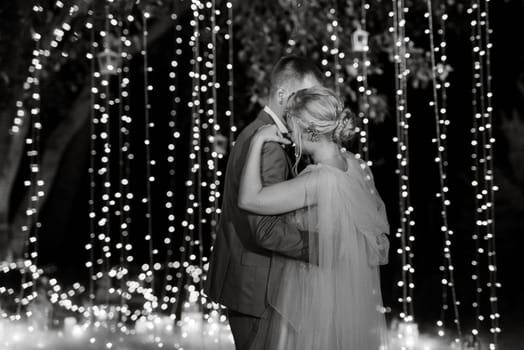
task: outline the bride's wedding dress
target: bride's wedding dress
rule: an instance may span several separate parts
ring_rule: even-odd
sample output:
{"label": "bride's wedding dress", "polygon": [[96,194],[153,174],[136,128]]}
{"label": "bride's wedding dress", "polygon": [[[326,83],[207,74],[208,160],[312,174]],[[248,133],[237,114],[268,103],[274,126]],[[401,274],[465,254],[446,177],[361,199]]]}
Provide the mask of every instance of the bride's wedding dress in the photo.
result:
{"label": "bride's wedding dress", "polygon": [[310,165],[301,174],[312,172],[315,185],[307,196],[317,196],[316,206],[299,210],[292,214],[297,225],[310,232],[310,264],[282,258],[285,265],[283,277],[278,291],[269,302],[276,311],[270,319],[270,331],[265,349],[290,350],[378,350],[387,349],[387,338],[379,277],[379,265],[387,263],[389,242],[386,236],[389,229],[384,205],[375,188],[371,172],[364,162],[357,159],[350,153],[345,152],[348,167],[346,171],[327,165]]}

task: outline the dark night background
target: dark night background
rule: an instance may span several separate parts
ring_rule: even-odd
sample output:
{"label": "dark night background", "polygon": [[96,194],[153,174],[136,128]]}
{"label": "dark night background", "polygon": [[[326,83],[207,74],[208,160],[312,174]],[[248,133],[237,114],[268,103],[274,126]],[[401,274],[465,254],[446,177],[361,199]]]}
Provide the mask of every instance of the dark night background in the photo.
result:
{"label": "dark night background", "polygon": [[[511,350],[524,349],[524,338],[520,333],[524,328],[524,294],[521,289],[521,253],[524,242],[524,38],[524,1],[491,1],[492,50],[495,138],[495,183],[501,188],[496,194],[496,232],[498,279],[503,285],[498,291],[501,320],[501,348]],[[463,331],[467,333],[473,324],[473,309],[474,285],[471,280],[473,245],[472,238],[474,205],[470,171],[471,85],[471,54],[467,19],[463,13],[450,14],[448,44],[448,62],[454,70],[450,73],[448,146],[450,201],[449,213],[450,227],[454,230],[453,255]],[[434,125],[432,111],[426,106],[431,89],[411,89],[408,96],[410,111],[413,115],[410,127],[410,174],[416,238],[414,246],[415,286],[415,317],[422,331],[435,332],[434,322],[439,318],[441,300],[440,271],[442,242],[439,204],[434,194],[438,189],[438,171],[433,160],[435,152],[431,141]],[[88,206],[89,190],[89,124],[87,118],[69,142],[61,158],[56,177],[40,214],[42,225],[39,242],[40,264],[65,284],[75,281],[87,281],[88,276],[84,264],[88,258],[84,248],[89,234]],[[166,128],[172,96],[167,93],[169,68],[173,53],[173,31],[169,28],[149,48],[150,65],[155,67],[149,78],[155,88],[150,97],[152,120],[157,124],[153,130],[152,155],[158,162],[152,169],[157,179],[153,186],[153,217],[156,242],[160,242],[166,230],[165,188],[174,188],[178,222],[184,217],[186,198],[184,182],[187,178],[188,150],[187,134],[190,126],[190,111],[185,102],[179,104],[177,128],[182,134],[176,146],[176,175],[169,175],[166,148],[171,132]],[[400,261],[395,251],[400,243],[393,236],[398,223],[398,192],[396,176],[396,146],[392,141],[395,131],[393,88],[393,64],[384,65],[384,76],[371,83],[388,97],[389,114],[382,123],[372,124],[370,132],[371,156],[376,185],[386,204],[392,228],[390,263],[382,269],[384,303],[393,308],[393,316],[398,310],[398,289],[395,285],[400,275]],[[4,164],[9,142],[7,130],[13,117],[15,98],[19,93],[25,65],[14,64],[25,52],[13,39],[27,38],[24,10],[25,2],[3,1],[0,5],[0,55],[0,72],[3,78],[0,94],[1,106],[0,164]],[[131,232],[137,262],[145,259],[146,250],[140,243],[145,231],[145,221],[140,211],[144,208],[139,202],[144,190],[142,101],[142,60],[137,54],[132,62],[131,107],[134,122],[131,128],[131,149],[136,158],[131,164],[131,190],[135,195]],[[82,80],[89,74],[88,66],[65,62],[43,89],[43,140],[50,136],[72,104],[56,88],[61,81]],[[246,73],[249,63],[239,59],[235,64],[235,105],[237,124],[240,129],[255,117],[260,107],[253,106],[250,99],[252,81]],[[178,90],[182,101],[190,101],[191,81],[186,74],[191,68],[191,51],[185,40],[179,63],[180,80]],[[9,200],[9,221],[23,208],[23,184],[28,164],[26,159],[20,163],[19,173]],[[488,313],[487,292],[485,288],[482,307],[484,315]],[[0,285],[14,282],[0,274]],[[235,37],[235,47],[243,47],[242,38]],[[220,91],[221,102],[227,98],[226,91]],[[187,12],[181,19],[182,24],[189,22]],[[224,62],[227,56],[219,53],[218,62]],[[449,329],[454,329],[449,317],[446,322]],[[235,22],[235,31],[243,24]],[[224,79],[225,71],[218,71]],[[174,240],[181,243],[181,235]]]}

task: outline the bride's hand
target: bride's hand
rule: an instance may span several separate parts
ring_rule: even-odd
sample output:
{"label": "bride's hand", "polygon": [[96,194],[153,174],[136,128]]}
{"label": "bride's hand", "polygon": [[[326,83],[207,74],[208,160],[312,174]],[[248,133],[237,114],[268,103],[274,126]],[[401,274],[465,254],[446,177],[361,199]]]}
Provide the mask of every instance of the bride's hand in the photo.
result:
{"label": "bride's hand", "polygon": [[284,137],[275,125],[264,125],[258,129],[255,135],[254,134],[254,139],[258,140],[261,142],[277,142],[283,144],[291,144],[291,141]]}

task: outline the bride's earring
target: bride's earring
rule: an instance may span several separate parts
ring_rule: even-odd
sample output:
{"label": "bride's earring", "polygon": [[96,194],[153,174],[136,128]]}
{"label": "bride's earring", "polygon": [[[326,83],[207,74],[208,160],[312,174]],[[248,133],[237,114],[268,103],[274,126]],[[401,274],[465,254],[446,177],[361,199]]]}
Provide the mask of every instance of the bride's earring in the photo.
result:
{"label": "bride's earring", "polygon": [[308,132],[309,138],[311,142],[318,142],[319,140],[319,132],[317,130],[310,128],[309,127],[306,131]]}

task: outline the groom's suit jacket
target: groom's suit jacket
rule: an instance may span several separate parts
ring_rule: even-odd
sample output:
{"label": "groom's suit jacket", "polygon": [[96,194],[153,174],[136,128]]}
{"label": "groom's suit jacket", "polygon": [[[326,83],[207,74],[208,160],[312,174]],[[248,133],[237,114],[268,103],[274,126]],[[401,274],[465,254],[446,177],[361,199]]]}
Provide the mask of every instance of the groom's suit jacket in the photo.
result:
{"label": "groom's suit jacket", "polygon": [[[239,135],[229,157],[225,178],[225,186],[223,194],[222,213],[218,226],[207,279],[204,290],[210,299],[238,312],[258,317],[265,317],[264,312],[268,306],[268,298],[277,291],[283,266],[281,259],[273,259],[274,253],[305,261],[308,261],[308,240],[307,233],[301,232],[291,223],[287,222],[286,216],[260,216],[241,210],[237,205],[240,179],[252,137],[260,126],[273,123],[271,117],[262,110],[256,119],[245,128]],[[264,186],[287,180],[292,173],[290,160],[280,144],[272,142],[264,145],[262,157],[261,172]]]}

